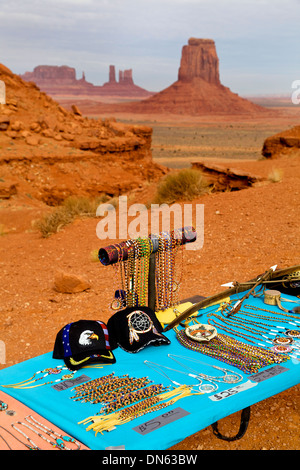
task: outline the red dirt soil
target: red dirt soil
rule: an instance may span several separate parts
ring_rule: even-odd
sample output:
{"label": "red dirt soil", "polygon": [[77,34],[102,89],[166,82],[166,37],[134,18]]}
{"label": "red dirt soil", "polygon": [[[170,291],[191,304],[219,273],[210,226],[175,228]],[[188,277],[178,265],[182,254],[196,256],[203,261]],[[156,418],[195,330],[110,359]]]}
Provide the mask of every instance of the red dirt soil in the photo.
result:
{"label": "red dirt soil", "polygon": [[[84,318],[107,320],[111,314],[109,306],[112,296],[113,270],[93,261],[91,253],[108,243],[98,239],[96,234],[97,218],[79,220],[49,238],[44,239],[31,228],[31,221],[44,211],[40,203],[27,197],[14,196],[9,200],[1,202],[1,220],[8,232],[1,237],[1,261],[0,282],[1,314],[0,338],[5,341],[7,358],[6,367],[52,350],[57,331],[68,322]],[[242,281],[250,279],[276,263],[279,269],[297,264],[300,260],[299,243],[299,194],[300,176],[299,153],[276,160],[276,164],[271,160],[252,162],[235,162],[233,166],[267,177],[275,166],[282,174],[281,182],[265,184],[240,191],[207,195],[193,202],[205,204],[205,227],[203,248],[197,252],[184,250],[184,276],[181,288],[181,299],[197,294],[206,296],[220,291],[222,283],[234,280]],[[300,421],[300,387],[296,386],[278,395],[251,406],[252,414],[247,433],[242,439],[231,443],[217,439],[208,427],[175,446],[174,449],[300,449],[298,428]],[[59,270],[80,274],[88,278],[92,286],[90,290],[75,294],[60,294],[53,290],[55,274]],[[220,421],[220,431],[231,436],[236,433],[239,422],[239,412]],[[138,202],[147,201],[154,186],[138,192]]]}

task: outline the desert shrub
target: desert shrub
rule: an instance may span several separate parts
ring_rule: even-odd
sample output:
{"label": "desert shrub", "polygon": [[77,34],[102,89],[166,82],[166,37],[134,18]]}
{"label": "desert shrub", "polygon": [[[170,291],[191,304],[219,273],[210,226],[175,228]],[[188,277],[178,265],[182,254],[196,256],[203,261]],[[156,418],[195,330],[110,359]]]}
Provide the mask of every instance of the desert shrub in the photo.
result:
{"label": "desert shrub", "polygon": [[36,221],[34,225],[41,233],[41,235],[45,238],[49,236],[54,233],[56,233],[63,227],[70,223],[74,219],[67,212],[64,207],[56,207],[51,213],[44,215],[41,219]]}
{"label": "desert shrub", "polygon": [[6,231],[5,226],[4,224],[0,224],[0,236],[1,236],[5,235]]}
{"label": "desert shrub", "polygon": [[73,218],[77,216],[86,216],[88,217],[95,216],[97,207],[100,203],[98,199],[90,199],[86,197],[82,197],[70,196],[63,202],[62,207],[66,213],[71,215]]}
{"label": "desert shrub", "polygon": [[56,207],[51,213],[47,214],[40,220],[36,221],[35,226],[41,233],[41,235],[45,238],[55,233],[73,221],[77,217],[95,217],[97,208],[99,204],[106,202],[108,198],[105,195],[98,198],[92,199],[85,197],[81,197],[71,196],[64,201],[61,206]]}
{"label": "desert shrub", "polygon": [[170,204],[176,201],[183,200],[191,200],[209,191],[209,187],[208,183],[199,170],[188,169],[184,169],[168,175],[162,180],[158,186],[156,194],[153,202],[157,204],[165,203]]}
{"label": "desert shrub", "polygon": [[278,169],[271,169],[273,170],[269,173],[268,178],[269,181],[274,183],[279,182],[281,182],[283,177],[283,174],[282,170]]}

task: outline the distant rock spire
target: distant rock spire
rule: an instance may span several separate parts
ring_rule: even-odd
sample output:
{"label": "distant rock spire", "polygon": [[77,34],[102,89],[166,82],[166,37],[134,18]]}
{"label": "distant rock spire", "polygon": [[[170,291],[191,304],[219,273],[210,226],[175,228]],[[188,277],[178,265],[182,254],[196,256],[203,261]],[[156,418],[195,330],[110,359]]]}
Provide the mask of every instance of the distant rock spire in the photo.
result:
{"label": "distant rock spire", "polygon": [[109,68],[109,83],[116,83],[115,67],[114,65],[110,65]]}

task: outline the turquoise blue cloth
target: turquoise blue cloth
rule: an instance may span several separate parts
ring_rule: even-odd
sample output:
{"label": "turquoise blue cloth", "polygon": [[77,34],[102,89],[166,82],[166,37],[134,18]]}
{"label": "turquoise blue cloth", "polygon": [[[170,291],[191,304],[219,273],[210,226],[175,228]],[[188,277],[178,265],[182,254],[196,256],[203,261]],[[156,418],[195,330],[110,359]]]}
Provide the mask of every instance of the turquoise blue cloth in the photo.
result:
{"label": "turquoise blue cloth", "polygon": [[[186,371],[173,361],[167,354],[196,358],[209,366],[187,363],[193,369],[211,375],[220,375],[220,372],[210,366],[215,365],[227,368],[242,374],[244,384],[250,381],[251,388],[232,394],[221,394],[222,400],[211,400],[212,393],[185,398],[166,408],[140,417],[109,432],[95,436],[93,431],[86,431],[86,427],[78,422],[97,413],[101,405],[76,402],[69,398],[75,393],[70,389],[57,391],[50,385],[29,389],[4,388],[2,385],[20,382],[30,377],[38,370],[63,364],[63,361],[52,359],[52,352],[37,357],[5,369],[0,372],[0,389],[17,399],[92,449],[96,450],[124,446],[126,450],[165,450],[200,430],[225,417],[298,384],[300,380],[300,360],[292,358],[282,364],[283,372],[258,383],[251,380],[248,375],[236,368],[184,347],[178,342],[174,330],[166,333],[171,341],[170,345],[157,347],[149,346],[136,354],[130,354],[119,348],[115,350],[116,363],[100,369],[85,368],[78,371],[75,376],[87,375],[91,379],[113,372],[117,375],[128,374],[133,377],[142,377],[147,376],[155,383],[161,383],[167,386],[171,385],[169,380],[143,363],[147,360],[179,370]],[[178,407],[190,413],[181,418],[144,435],[138,433],[133,428]],[[194,379],[178,373],[165,370],[170,377],[180,383],[197,383]],[[246,302],[261,307],[280,312],[276,307],[265,306],[262,298],[251,298]],[[218,382],[218,393],[237,386]],[[198,320],[207,324],[207,312],[216,310],[217,307],[210,307]],[[281,302],[285,307],[292,309],[296,304]],[[288,323],[284,326],[295,329],[300,327]],[[42,381],[59,378],[51,375]],[[263,370],[270,369],[274,366],[267,366]],[[284,295],[285,298],[294,298]]]}

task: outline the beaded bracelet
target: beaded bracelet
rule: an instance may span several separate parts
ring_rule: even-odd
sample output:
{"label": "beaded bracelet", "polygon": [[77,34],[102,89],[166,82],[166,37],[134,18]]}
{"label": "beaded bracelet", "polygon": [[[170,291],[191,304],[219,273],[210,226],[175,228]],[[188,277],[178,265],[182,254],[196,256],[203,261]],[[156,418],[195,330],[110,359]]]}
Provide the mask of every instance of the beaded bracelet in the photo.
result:
{"label": "beaded bracelet", "polygon": [[160,384],[158,385],[153,385],[137,391],[132,393],[131,392],[123,396],[118,397],[114,402],[103,406],[97,414],[108,414],[114,412],[131,404],[137,402],[146,398],[153,397],[163,392],[168,390],[168,387],[164,387]]}
{"label": "beaded bracelet", "polygon": [[150,381],[146,380],[142,381],[142,379],[133,381],[133,384],[128,384],[124,386],[114,389],[108,390],[110,391],[100,389],[92,390],[90,392],[83,395],[76,395],[75,397],[71,397],[75,401],[90,402],[94,404],[99,403],[110,401],[116,399],[116,397],[129,393],[129,391],[135,391],[148,384]]}
{"label": "beaded bracelet", "polygon": [[165,393],[163,393],[155,397],[147,398],[136,404],[123,410],[119,411],[103,416],[91,416],[79,422],[78,424],[85,424],[91,423],[86,429],[86,431],[93,430],[96,436],[100,431],[101,435],[105,431],[113,430],[118,425],[122,425],[139,417],[166,407],[185,397],[192,395],[191,388],[185,385]]}
{"label": "beaded bracelet", "polygon": [[106,380],[102,379],[95,379],[79,386],[75,388],[76,393],[70,398],[76,401],[82,401],[86,402],[89,401],[97,403],[108,397],[112,392],[124,393],[125,390],[135,390],[143,387],[147,385],[151,382],[148,377],[136,378],[132,378],[127,375],[122,377],[118,377],[111,374],[110,376],[106,376]]}

